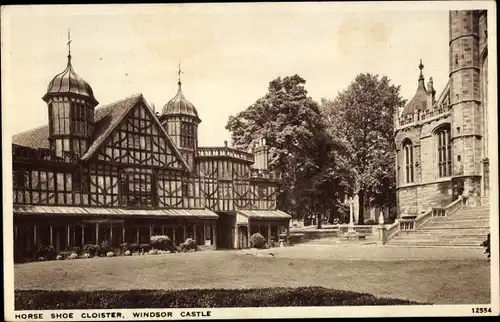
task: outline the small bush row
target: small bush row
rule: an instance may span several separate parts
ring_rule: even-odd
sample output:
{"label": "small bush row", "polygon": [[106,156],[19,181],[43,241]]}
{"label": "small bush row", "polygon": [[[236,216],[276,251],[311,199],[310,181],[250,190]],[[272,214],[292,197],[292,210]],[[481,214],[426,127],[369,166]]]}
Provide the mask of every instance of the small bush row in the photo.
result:
{"label": "small bush row", "polygon": [[137,290],[115,291],[61,291],[19,290],[15,291],[15,310],[90,309],[144,308],[182,308],[247,307],[317,306],[350,306],[373,305],[409,305],[424,304],[405,300],[381,298],[368,294],[317,287],[302,287],[298,288],[272,288],[250,289],[199,289],[177,290]]}
{"label": "small bush row", "polygon": [[99,245],[91,244],[86,244],[83,248],[77,247],[73,247],[69,250],[61,251],[58,254],[53,246],[40,246],[36,253],[36,258],[39,260],[59,260],[68,259],[98,257],[112,257],[118,254],[128,256],[135,253],[146,254],[174,253],[175,252],[191,252],[199,250],[198,246],[195,240],[189,238],[183,243],[176,247],[168,236],[158,235],[151,237],[150,242],[145,244],[127,243],[122,243],[119,249],[115,249],[105,241]]}

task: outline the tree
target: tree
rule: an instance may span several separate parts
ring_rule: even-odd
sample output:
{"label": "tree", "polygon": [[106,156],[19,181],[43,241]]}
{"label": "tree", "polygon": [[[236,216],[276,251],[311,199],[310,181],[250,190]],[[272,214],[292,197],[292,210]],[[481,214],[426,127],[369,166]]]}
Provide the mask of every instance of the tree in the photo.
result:
{"label": "tree", "polygon": [[369,74],[359,74],[351,84],[332,101],[324,99],[322,101],[322,110],[329,125],[328,129],[330,134],[344,146],[346,151],[338,162],[343,162],[354,185],[354,189],[359,195],[359,225],[364,223],[364,214],[365,198],[369,198],[370,205],[387,206],[395,206],[396,199],[395,188],[395,154],[396,150],[393,133],[394,128],[393,117],[398,108],[404,106],[406,101],[400,96],[400,86],[392,85],[388,77]]}
{"label": "tree", "polygon": [[304,214],[322,214],[331,198],[328,191],[326,182],[335,178],[334,174],[328,173],[329,165],[331,161],[329,157],[332,146],[330,138],[326,133],[326,126],[321,114],[318,103],[308,96],[307,91],[304,86],[306,81],[298,75],[277,78],[269,83],[268,92],[245,110],[234,116],[230,116],[226,127],[231,133],[233,146],[242,149],[246,149],[261,138],[265,138],[270,149],[269,166],[270,170],[279,170],[283,176],[282,186],[278,199],[281,209],[291,212],[295,218],[303,218]]}

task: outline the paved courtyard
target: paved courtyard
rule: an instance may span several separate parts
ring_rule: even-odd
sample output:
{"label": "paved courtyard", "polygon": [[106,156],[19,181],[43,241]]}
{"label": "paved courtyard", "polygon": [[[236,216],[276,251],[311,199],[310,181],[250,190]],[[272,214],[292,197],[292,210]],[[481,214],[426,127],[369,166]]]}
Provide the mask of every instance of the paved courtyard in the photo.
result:
{"label": "paved courtyard", "polygon": [[333,246],[297,246],[286,248],[276,248],[261,251],[251,250],[223,251],[90,259],[28,263],[15,265],[15,289],[76,290],[99,290],[215,288],[237,288],[317,286],[368,293],[378,296],[412,300],[425,303],[450,304],[490,303],[490,264],[480,249],[409,248],[366,246],[337,247]]}

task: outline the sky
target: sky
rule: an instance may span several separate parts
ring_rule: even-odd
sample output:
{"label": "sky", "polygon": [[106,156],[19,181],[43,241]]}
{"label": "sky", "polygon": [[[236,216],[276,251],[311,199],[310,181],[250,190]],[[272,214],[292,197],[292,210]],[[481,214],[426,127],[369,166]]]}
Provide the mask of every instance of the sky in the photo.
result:
{"label": "sky", "polygon": [[49,81],[66,67],[68,29],[71,30],[71,53],[74,70],[92,86],[96,99],[104,105],[140,92],[159,111],[177,93],[177,62],[181,61],[183,90],[187,99],[195,105],[202,122],[199,127],[199,146],[221,146],[231,135],[224,129],[229,116],[245,109],[266,93],[269,82],[276,78],[298,74],[306,80],[306,88],[313,100],[332,99],[349,85],[358,73],[372,73],[388,76],[394,84],[401,86],[401,94],[406,99],[411,99],[417,86],[419,60],[423,60],[425,81],[432,75],[438,96],[448,80],[448,12],[446,8],[400,6],[384,6],[379,3],[366,4],[313,3],[223,4],[95,6],[28,6],[3,8],[2,19],[3,120],[12,135],[47,123],[47,108],[42,99]]}

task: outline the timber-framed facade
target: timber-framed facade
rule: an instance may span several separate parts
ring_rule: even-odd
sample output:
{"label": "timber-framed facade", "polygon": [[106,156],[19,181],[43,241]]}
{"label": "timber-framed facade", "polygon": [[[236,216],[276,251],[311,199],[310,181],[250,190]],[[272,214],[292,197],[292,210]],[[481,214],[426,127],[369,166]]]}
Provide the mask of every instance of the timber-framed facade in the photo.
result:
{"label": "timber-framed facade", "polygon": [[99,244],[104,241],[116,247],[123,243],[147,243],[152,235],[169,235],[177,245],[192,237],[201,248],[244,248],[249,246],[249,233],[260,232],[270,241],[288,233],[290,216],[276,209],[276,199],[280,183],[280,174],[268,170],[268,148],[262,138],[251,151],[241,151],[225,145],[221,147],[198,147],[198,126],[201,120],[195,107],[184,96],[179,78],[177,95],[166,104],[161,113],[155,113],[140,93],[100,108],[89,84],[75,73],[69,54],[66,70],[53,78],[43,99],[47,105],[49,124],[14,136],[12,146],[13,166],[14,245],[17,256],[25,256],[42,245],[52,246],[58,251],[87,244]]}

